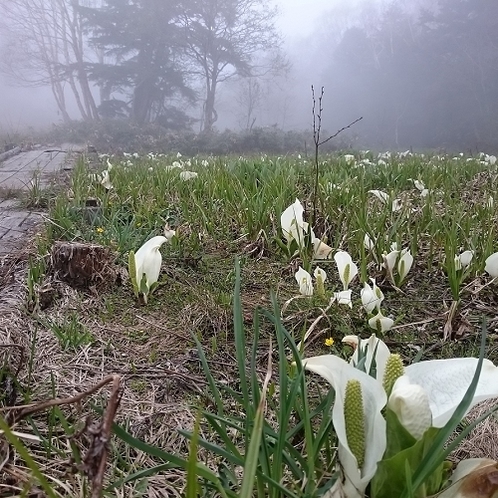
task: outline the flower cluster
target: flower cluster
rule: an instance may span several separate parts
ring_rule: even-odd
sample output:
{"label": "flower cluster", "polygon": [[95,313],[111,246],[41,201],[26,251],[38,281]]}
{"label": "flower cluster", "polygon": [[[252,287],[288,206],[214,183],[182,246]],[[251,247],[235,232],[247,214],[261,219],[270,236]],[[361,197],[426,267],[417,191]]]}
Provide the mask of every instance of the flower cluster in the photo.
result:
{"label": "flower cluster", "polygon": [[[334,355],[325,355],[304,359],[303,364],[306,369],[319,375],[330,383],[335,393],[335,401],[332,412],[333,423],[338,439],[338,469],[341,475],[331,490],[330,497],[363,498],[369,494],[376,497],[400,496],[406,484],[407,470],[414,471],[426,455],[431,441],[442,427],[446,425],[469,388],[478,364],[477,358],[457,358],[442,360],[423,361],[404,367],[399,355],[392,354],[382,341],[373,335],[367,340],[359,340],[354,336],[345,337],[343,341],[354,347],[355,351],[349,363]],[[498,396],[498,369],[490,360],[484,360],[475,393],[468,409],[481,401]],[[428,496],[438,492],[445,482],[445,478],[432,479],[426,486],[425,493],[415,496]],[[446,497],[469,497],[474,495],[462,493],[463,484],[454,477],[455,486]],[[442,462],[436,471],[443,475],[445,470]],[[462,477],[457,467],[457,477]]]}

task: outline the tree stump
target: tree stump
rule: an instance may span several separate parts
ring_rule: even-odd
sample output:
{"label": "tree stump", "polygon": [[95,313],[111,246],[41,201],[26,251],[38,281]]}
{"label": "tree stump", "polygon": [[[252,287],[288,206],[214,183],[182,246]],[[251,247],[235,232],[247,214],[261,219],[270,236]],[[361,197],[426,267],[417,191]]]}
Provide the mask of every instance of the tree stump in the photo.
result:
{"label": "tree stump", "polygon": [[89,243],[67,242],[58,241],[53,244],[51,251],[51,265],[55,276],[59,279],[74,287],[84,288],[104,286],[115,283],[118,275],[114,265],[114,258],[109,249],[103,246]]}

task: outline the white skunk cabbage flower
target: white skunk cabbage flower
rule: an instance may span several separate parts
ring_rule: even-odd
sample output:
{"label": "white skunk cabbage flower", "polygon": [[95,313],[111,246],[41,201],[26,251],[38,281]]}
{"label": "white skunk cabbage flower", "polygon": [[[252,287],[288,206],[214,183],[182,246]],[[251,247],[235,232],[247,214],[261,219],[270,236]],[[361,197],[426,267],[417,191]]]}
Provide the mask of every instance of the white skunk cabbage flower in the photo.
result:
{"label": "white skunk cabbage flower", "polygon": [[154,236],[143,244],[134,255],[135,259],[136,279],[139,289],[141,289],[141,284],[144,274],[146,279],[145,283],[147,290],[147,294],[150,290],[152,285],[158,281],[160,271],[162,262],[162,257],[159,250],[163,243],[167,242],[167,238],[163,236]]}
{"label": "white skunk cabbage flower", "polygon": [[393,270],[394,270],[396,262],[400,253],[400,251],[396,249],[394,249],[388,254],[384,252],[382,255],[383,261],[382,265],[387,271],[391,281],[394,282]]}
{"label": "white skunk cabbage flower", "polygon": [[402,209],[403,205],[402,201],[399,199],[394,199],[391,207],[392,212],[396,212]]}
{"label": "white skunk cabbage flower", "polygon": [[405,249],[401,251],[400,257],[398,261],[397,267],[399,278],[398,286],[403,282],[403,281],[407,275],[411,268],[414,260],[413,256],[411,254],[410,250]]}
{"label": "white skunk cabbage flower", "polygon": [[366,232],[364,238],[363,243],[364,247],[369,251],[372,251],[375,247],[375,242]]}
{"label": "white skunk cabbage flower", "polygon": [[467,250],[458,255],[456,255],[454,259],[455,269],[456,270],[461,270],[462,268],[466,268],[470,263],[472,261],[473,255],[473,251],[469,250]]}
{"label": "white skunk cabbage flower", "polygon": [[366,281],[363,288],[360,292],[361,302],[362,300],[362,305],[366,312],[370,314],[376,309],[380,312],[380,306],[383,300],[384,300],[384,296],[380,288],[376,284],[375,278],[370,278],[372,285],[371,287]]}
{"label": "white skunk cabbage flower", "polygon": [[314,259],[318,260],[322,260],[329,259],[333,250],[331,247],[317,237],[313,237],[314,253]]}
{"label": "white skunk cabbage flower", "polygon": [[352,300],[351,296],[352,292],[351,290],[345,290],[338,292],[334,292],[333,297],[333,299],[337,301],[338,304],[343,304],[348,306],[352,309]]}
{"label": "white skunk cabbage flower", "polygon": [[304,212],[304,208],[298,198],[294,203],[285,209],[281,215],[280,220],[283,236],[289,244],[294,239],[297,243],[299,248],[303,249],[305,245],[305,236],[310,232],[314,248],[314,259],[320,260],[324,260],[329,258],[332,252],[332,248],[315,236],[313,229],[309,225],[303,218]]}
{"label": "white skunk cabbage flower", "polygon": [[[376,190],[370,190],[367,192],[372,194],[380,200],[383,204],[387,204],[390,198],[389,196],[390,195],[385,192],[380,190],[374,189]],[[402,201],[399,199],[395,199],[392,201],[391,208],[392,212],[395,212],[401,210],[403,206]]]}
{"label": "white skunk cabbage flower", "polygon": [[380,334],[384,333],[390,330],[394,324],[394,320],[388,317],[385,317],[379,310],[377,314],[369,319],[368,322],[369,326]]}
{"label": "white skunk cabbage flower", "polygon": [[[335,392],[335,401],[332,412],[333,425],[338,439],[338,458],[340,469],[343,475],[342,496],[349,498],[358,498],[363,497],[368,484],[375,474],[378,463],[382,458],[386,448],[386,423],[381,412],[386,403],[387,397],[381,383],[372,377],[354,367],[338,357],[331,354],[302,360],[305,368],[321,376],[330,383]],[[357,407],[356,413],[351,413],[351,407],[348,407],[348,414],[345,413],[348,402],[347,389],[353,384],[349,381],[353,381],[361,395],[361,401]],[[358,427],[362,432],[363,445],[358,450],[358,443],[351,435],[349,426],[354,418],[358,423]]]}
{"label": "white skunk cabbage flower", "polygon": [[376,197],[383,203],[385,204],[386,203],[389,201],[389,196],[386,192],[379,190],[369,190],[368,193],[370,193],[374,195]]}
{"label": "white skunk cabbage flower", "polygon": [[430,408],[429,399],[425,390],[419,385],[411,383],[407,376],[403,375],[396,380],[389,398],[388,406],[397,416],[399,421],[410,434],[416,439],[420,439],[428,428],[432,427],[432,414]]}
{"label": "white skunk cabbage flower", "polygon": [[394,268],[396,267],[399,278],[396,284],[400,285],[406,277],[412,266],[414,259],[409,249],[404,249],[400,251],[397,244],[393,243],[391,246],[391,251],[388,255],[385,251],[382,255],[383,261],[382,265],[387,271],[389,278],[393,284],[395,283],[394,274]]}
{"label": "white skunk cabbage flower", "polygon": [[413,181],[415,188],[421,192],[425,189],[425,186],[423,182],[417,179],[413,180]]}
{"label": "white skunk cabbage flower", "polygon": [[108,170],[104,170],[102,173],[101,185],[107,190],[109,190],[113,189],[113,186],[110,180],[109,172]]}
{"label": "white skunk cabbage flower", "polygon": [[382,340],[378,339],[374,333],[367,339],[361,339],[359,344],[358,341],[358,336],[352,335],[345,336],[342,340],[343,343],[348,345],[353,348],[354,351],[350,361],[353,366],[357,367],[359,354],[359,349],[365,352],[365,371],[370,373],[372,365],[375,363],[376,367],[376,373],[375,377],[380,383],[384,378],[385,368],[387,361],[391,354],[389,349]]}
{"label": "white skunk cabbage flower", "polygon": [[429,193],[429,189],[426,188],[423,182],[417,179],[416,178],[413,182],[416,189],[420,192],[420,196],[422,197],[426,197]]}
{"label": "white skunk cabbage flower", "polygon": [[187,181],[192,179],[197,178],[198,174],[197,172],[187,171],[182,171],[179,176],[183,181]]}
{"label": "white skunk cabbage flower", "polygon": [[355,156],[351,154],[345,154],[343,157],[344,161],[345,159],[346,164],[351,165],[355,163]]}
{"label": "white skunk cabbage flower", "polygon": [[300,266],[298,270],[295,274],[295,278],[299,286],[300,292],[303,296],[313,296],[313,289],[312,278],[310,274]]}
{"label": "white skunk cabbage flower", "polygon": [[498,252],[496,252],[491,255],[485,260],[485,271],[493,278],[494,278],[498,277]]}
{"label": "white skunk cabbage flower", "polygon": [[497,159],[497,157],[493,155],[487,155],[486,153],[485,158],[485,162],[486,162],[490,165],[494,165],[496,163]]}
{"label": "white skunk cabbage flower", "polygon": [[285,209],[280,218],[283,235],[287,242],[295,240],[300,248],[304,247],[305,240],[304,239],[309,229],[309,224],[303,220],[304,208],[298,198],[294,203]]}
{"label": "white skunk cabbage flower", "polygon": [[334,256],[335,261],[338,269],[340,279],[343,285],[343,290],[348,290],[349,285],[358,273],[358,269],[356,264],[352,260],[351,256],[345,251],[338,251]]}
{"label": "white skunk cabbage flower", "polygon": [[[410,365],[405,368],[405,374],[408,378],[410,383],[421,386],[427,394],[432,417],[432,425],[439,428],[444,426],[449,420],[462,399],[474,376],[478,362],[478,358],[452,358],[439,360],[421,361]],[[478,403],[491,398],[498,397],[498,369],[489,359],[484,359],[477,387],[472,401],[469,410]]]}

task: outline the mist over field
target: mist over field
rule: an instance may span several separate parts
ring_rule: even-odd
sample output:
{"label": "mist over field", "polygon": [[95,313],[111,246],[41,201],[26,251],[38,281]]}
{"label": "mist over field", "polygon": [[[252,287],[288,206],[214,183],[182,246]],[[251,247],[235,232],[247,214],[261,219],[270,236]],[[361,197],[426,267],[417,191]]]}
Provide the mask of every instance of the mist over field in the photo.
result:
{"label": "mist over field", "polygon": [[0,132],[4,134],[74,121],[128,120],[141,126],[153,122],[175,132],[190,130],[197,132],[273,130],[309,130],[311,125],[311,85],[325,87],[323,125],[330,133],[361,116],[363,120],[350,130],[344,140],[346,146],[381,149],[445,149],[462,151],[495,150],[498,146],[498,4],[484,0],[440,0],[316,1],[311,9],[305,0],[281,0],[270,3],[263,0],[224,0],[169,2],[153,0],[4,0],[0,8]]}

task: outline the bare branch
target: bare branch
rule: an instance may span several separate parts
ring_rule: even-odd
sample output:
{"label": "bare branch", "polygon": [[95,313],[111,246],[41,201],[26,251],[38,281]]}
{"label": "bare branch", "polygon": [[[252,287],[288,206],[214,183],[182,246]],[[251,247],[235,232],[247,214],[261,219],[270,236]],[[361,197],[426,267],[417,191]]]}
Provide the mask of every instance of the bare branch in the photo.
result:
{"label": "bare branch", "polygon": [[335,133],[326,139],[318,143],[319,147],[320,146],[326,143],[337,136],[344,131],[350,128],[355,124],[363,119],[363,117],[361,116],[353,121],[349,124],[347,126],[343,127],[340,129]]}

